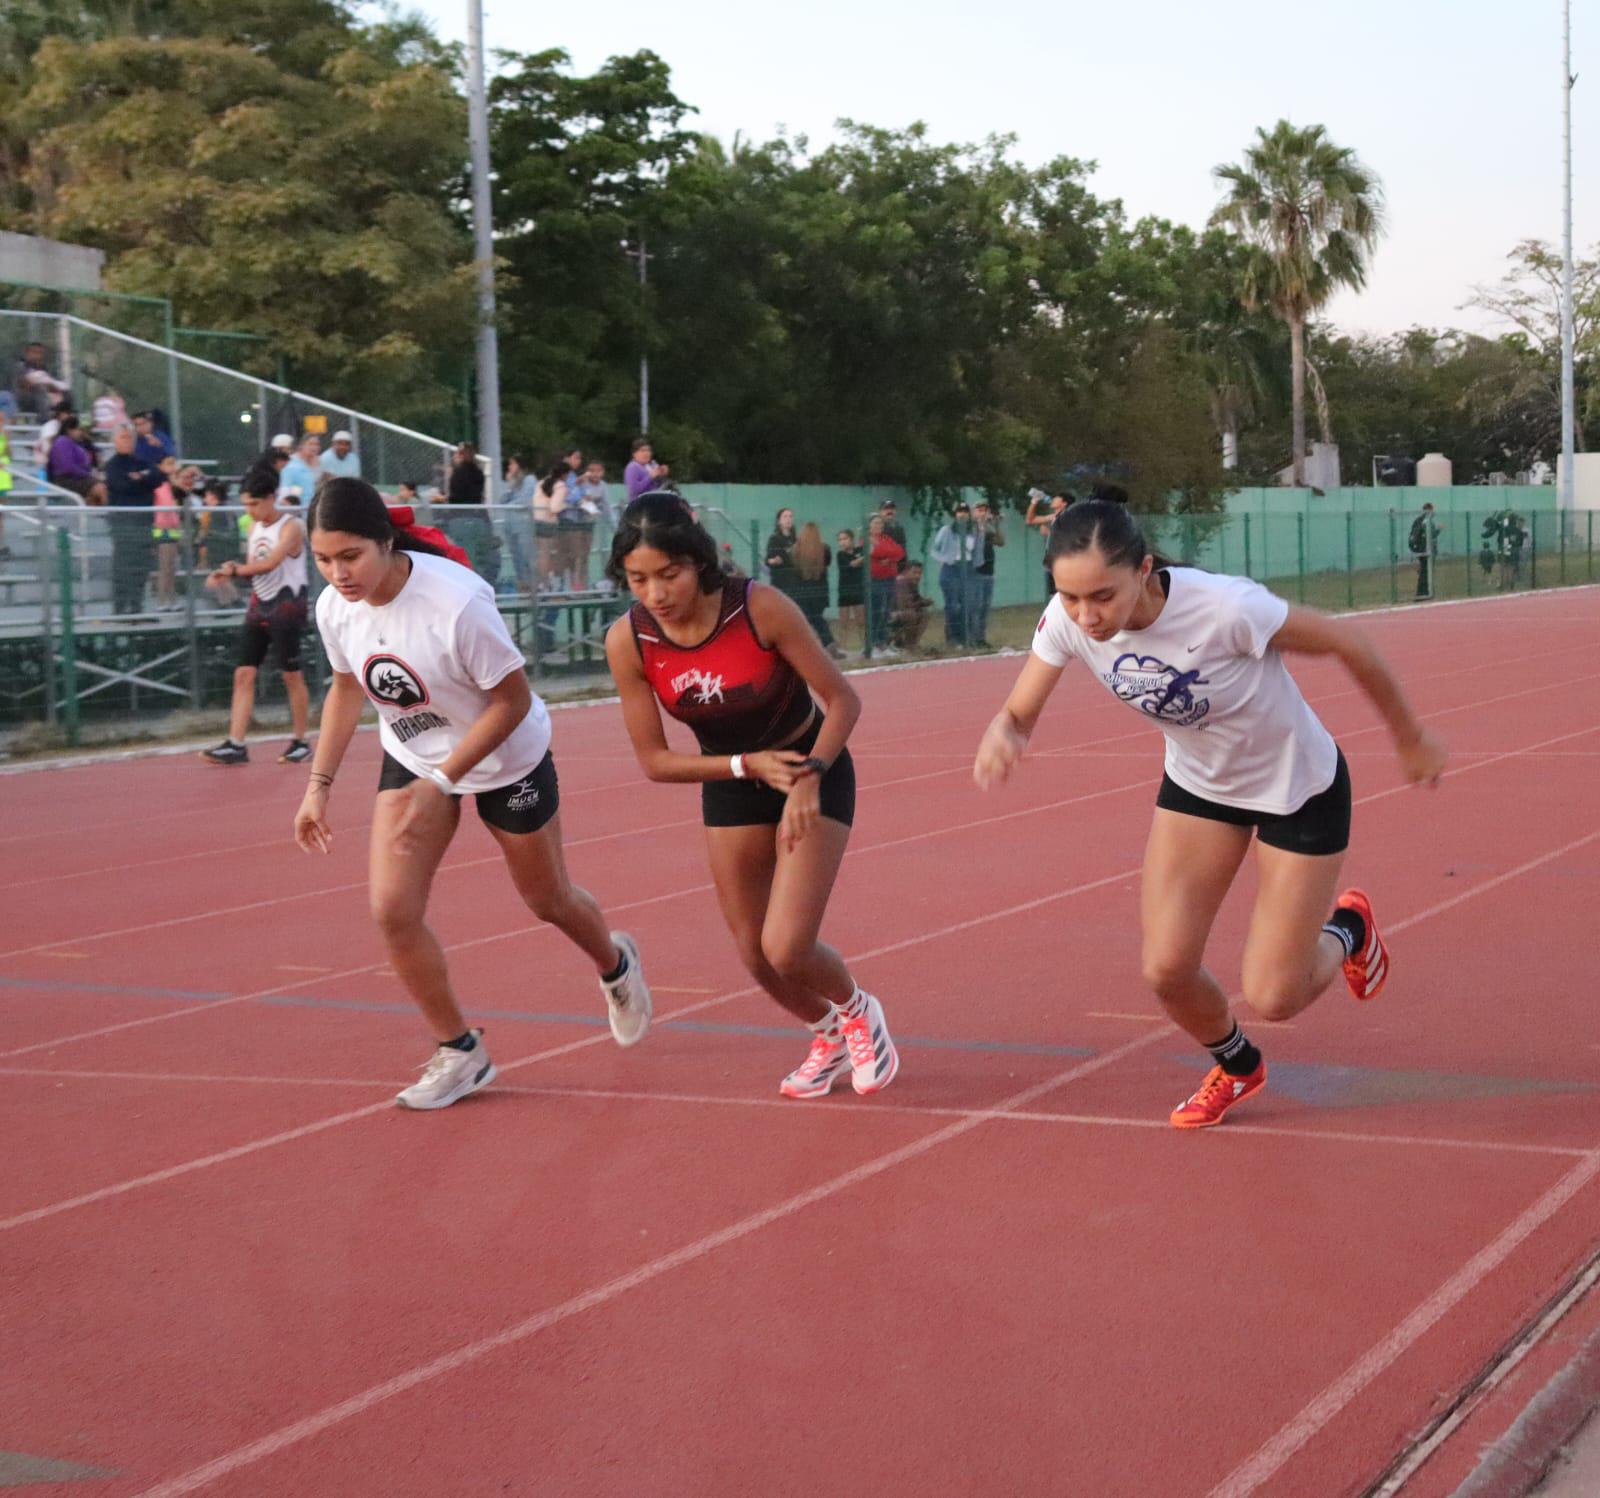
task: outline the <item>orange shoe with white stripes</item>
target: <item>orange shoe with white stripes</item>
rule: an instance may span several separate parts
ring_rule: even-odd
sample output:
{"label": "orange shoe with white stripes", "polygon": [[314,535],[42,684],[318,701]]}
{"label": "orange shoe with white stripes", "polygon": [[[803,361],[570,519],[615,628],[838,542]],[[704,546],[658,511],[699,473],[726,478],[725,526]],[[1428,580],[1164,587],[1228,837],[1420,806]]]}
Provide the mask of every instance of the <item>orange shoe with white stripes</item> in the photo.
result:
{"label": "orange shoe with white stripes", "polygon": [[1379,932],[1369,899],[1361,889],[1352,888],[1341,894],[1336,902],[1336,908],[1349,910],[1360,916],[1365,927],[1366,939],[1362,949],[1346,958],[1342,965],[1345,978],[1352,994],[1359,1000],[1369,1000],[1377,996],[1387,979],[1389,967],[1388,952]]}
{"label": "orange shoe with white stripes", "polygon": [[1175,1128],[1186,1129],[1211,1127],[1220,1124],[1228,1110],[1264,1086],[1266,1079],[1265,1061],[1247,1076],[1232,1076],[1216,1065],[1208,1072],[1199,1089],[1170,1114],[1170,1122]]}

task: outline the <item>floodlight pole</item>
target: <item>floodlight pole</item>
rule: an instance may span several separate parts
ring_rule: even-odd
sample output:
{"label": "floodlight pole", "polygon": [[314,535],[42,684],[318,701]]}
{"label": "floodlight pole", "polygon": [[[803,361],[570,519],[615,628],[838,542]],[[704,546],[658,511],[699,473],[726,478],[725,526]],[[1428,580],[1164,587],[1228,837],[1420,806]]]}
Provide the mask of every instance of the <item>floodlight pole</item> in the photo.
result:
{"label": "floodlight pole", "polygon": [[494,254],[491,200],[489,136],[484,64],[482,0],[468,0],[469,51],[467,77],[473,209],[474,253],[477,277],[478,327],[477,331],[478,449],[487,462],[486,498],[491,505],[497,501],[501,466],[501,430],[497,334],[495,325]]}
{"label": "floodlight pole", "polygon": [[1564,152],[1563,210],[1563,275],[1561,312],[1562,354],[1561,388],[1562,410],[1562,455],[1559,503],[1563,511],[1571,512],[1574,506],[1575,486],[1574,291],[1572,167],[1572,121],[1571,100],[1574,81],[1571,64],[1571,0],[1563,0],[1563,63],[1562,67]]}

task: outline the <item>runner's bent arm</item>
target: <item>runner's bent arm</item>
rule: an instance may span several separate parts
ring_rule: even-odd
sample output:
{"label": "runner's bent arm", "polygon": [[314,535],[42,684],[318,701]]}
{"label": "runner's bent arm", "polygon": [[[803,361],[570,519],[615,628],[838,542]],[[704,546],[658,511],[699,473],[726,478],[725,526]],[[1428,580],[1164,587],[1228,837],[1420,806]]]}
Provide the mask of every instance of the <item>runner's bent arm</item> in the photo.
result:
{"label": "runner's bent arm", "polygon": [[1271,639],[1270,647],[1284,653],[1335,656],[1382,715],[1389,728],[1408,781],[1436,784],[1443,770],[1448,752],[1420,723],[1392,671],[1358,628],[1310,609],[1290,605],[1284,624]]}
{"label": "runner's bent arm", "polygon": [[749,592],[750,619],[759,641],[780,653],[822,704],[825,716],[811,755],[830,767],[841,753],[861,713],[860,699],[837,666],[825,653],[817,636],[795,601],[774,588],[757,584]]}

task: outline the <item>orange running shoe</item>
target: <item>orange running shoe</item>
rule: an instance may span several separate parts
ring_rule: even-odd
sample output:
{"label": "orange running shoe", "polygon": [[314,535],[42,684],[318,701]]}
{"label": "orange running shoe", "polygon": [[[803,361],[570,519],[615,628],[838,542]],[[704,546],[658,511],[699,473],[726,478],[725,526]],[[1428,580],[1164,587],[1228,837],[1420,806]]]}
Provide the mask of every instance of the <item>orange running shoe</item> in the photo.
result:
{"label": "orange running shoe", "polygon": [[1345,978],[1352,994],[1359,1000],[1371,1000],[1380,992],[1388,976],[1389,962],[1387,949],[1380,935],[1369,899],[1361,889],[1351,888],[1338,897],[1335,909],[1348,909],[1362,917],[1366,933],[1366,942],[1362,949],[1344,960],[1342,965]]}
{"label": "orange running shoe", "polygon": [[1219,1065],[1209,1071],[1199,1089],[1171,1114],[1170,1121],[1175,1128],[1186,1129],[1211,1127],[1220,1124],[1229,1109],[1264,1086],[1266,1079],[1266,1067],[1264,1059],[1252,1073],[1242,1077],[1228,1075]]}

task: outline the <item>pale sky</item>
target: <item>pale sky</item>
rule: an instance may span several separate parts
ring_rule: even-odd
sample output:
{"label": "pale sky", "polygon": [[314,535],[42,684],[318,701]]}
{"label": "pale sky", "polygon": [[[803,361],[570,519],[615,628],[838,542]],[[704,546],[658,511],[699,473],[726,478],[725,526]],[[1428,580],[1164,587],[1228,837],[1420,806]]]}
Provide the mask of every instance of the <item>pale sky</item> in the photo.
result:
{"label": "pale sky", "polygon": [[[1559,247],[1561,227],[1561,0],[1347,0],[1321,7],[1296,7],[1279,0],[1102,0],[1094,5],[1008,0],[962,5],[950,0],[793,0],[781,5],[715,0],[548,5],[486,0],[486,45],[519,52],[565,47],[579,70],[591,71],[609,56],[650,47],[670,64],[677,96],[699,107],[691,126],[721,137],[768,138],[781,127],[825,143],[840,116],[891,128],[923,119],[936,141],[975,141],[995,132],[1016,135],[1018,156],[1032,165],[1065,154],[1098,162],[1090,187],[1101,198],[1121,197],[1131,218],[1153,213],[1200,227],[1218,199],[1210,168],[1239,158],[1257,125],[1321,123],[1383,178],[1390,220],[1365,293],[1339,297],[1329,314],[1344,329],[1386,333],[1416,324],[1491,329],[1480,313],[1459,310],[1473,283],[1497,280],[1513,244],[1537,236]],[[1573,70],[1589,77],[1574,90],[1575,241],[1580,255],[1600,234],[1600,4],[1574,0]],[[467,0],[425,0],[416,7],[449,39],[465,40]]]}

